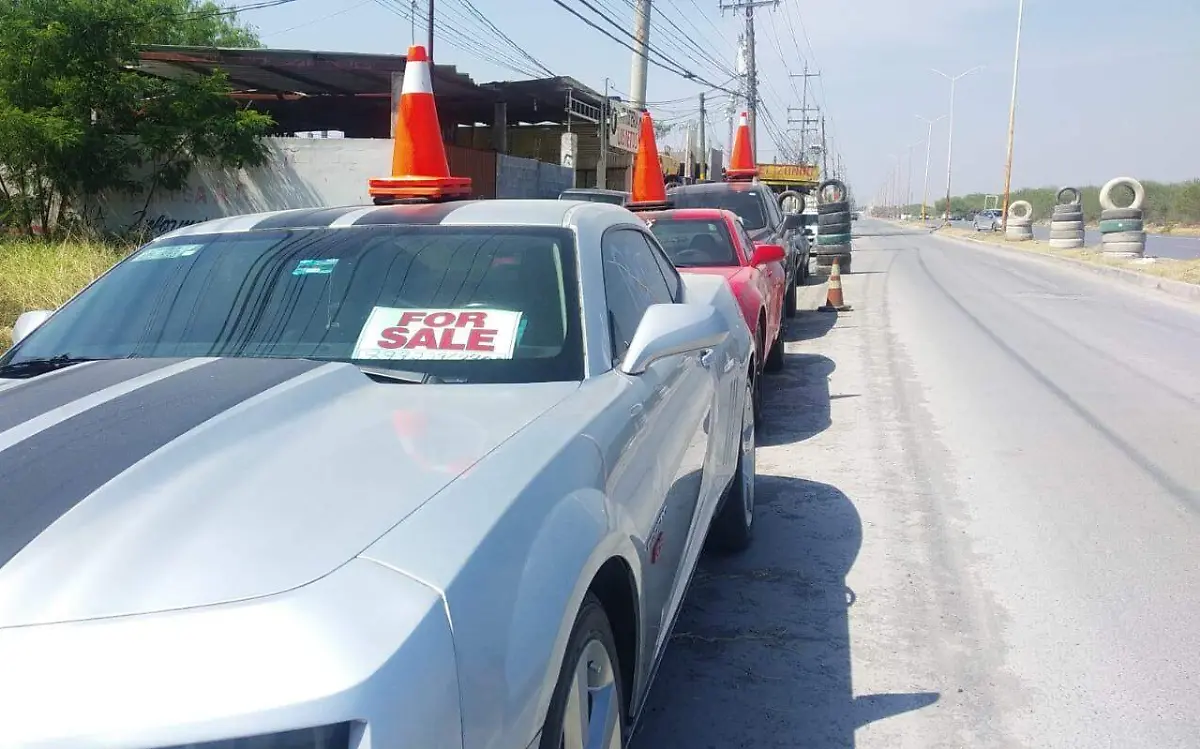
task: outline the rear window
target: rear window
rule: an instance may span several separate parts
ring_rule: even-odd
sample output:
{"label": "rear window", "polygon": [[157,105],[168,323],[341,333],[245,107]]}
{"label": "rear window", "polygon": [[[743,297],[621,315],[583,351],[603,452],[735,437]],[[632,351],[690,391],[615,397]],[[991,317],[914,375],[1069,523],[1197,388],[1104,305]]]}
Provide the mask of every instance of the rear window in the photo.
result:
{"label": "rear window", "polygon": [[740,218],[748,231],[760,230],[767,226],[767,219],[764,213],[762,197],[758,190],[714,190],[708,189],[700,190],[676,189],[670,196],[675,208],[708,208],[730,210]]}
{"label": "rear window", "polygon": [[625,196],[621,194],[616,194],[600,193],[581,191],[572,191],[568,190],[560,194],[559,200],[575,200],[623,205],[625,201]]}
{"label": "rear window", "polygon": [[678,268],[697,267],[724,267],[740,265],[727,227],[723,221],[692,219],[655,220],[649,227],[673,264]]}

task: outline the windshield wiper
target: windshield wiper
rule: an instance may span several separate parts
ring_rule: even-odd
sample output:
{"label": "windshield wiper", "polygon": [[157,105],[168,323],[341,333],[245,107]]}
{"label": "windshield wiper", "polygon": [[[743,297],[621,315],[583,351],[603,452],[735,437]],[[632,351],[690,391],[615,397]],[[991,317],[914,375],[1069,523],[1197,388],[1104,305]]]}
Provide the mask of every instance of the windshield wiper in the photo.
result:
{"label": "windshield wiper", "polygon": [[82,363],[101,360],[99,358],[75,357],[65,354],[53,357],[33,358],[7,364],[0,368],[0,377],[18,378],[23,377],[31,377],[62,368]]}
{"label": "windshield wiper", "polygon": [[413,371],[363,366],[358,366],[359,370],[370,377],[391,382],[397,382],[411,384],[437,384],[443,382],[437,376],[427,373]]}

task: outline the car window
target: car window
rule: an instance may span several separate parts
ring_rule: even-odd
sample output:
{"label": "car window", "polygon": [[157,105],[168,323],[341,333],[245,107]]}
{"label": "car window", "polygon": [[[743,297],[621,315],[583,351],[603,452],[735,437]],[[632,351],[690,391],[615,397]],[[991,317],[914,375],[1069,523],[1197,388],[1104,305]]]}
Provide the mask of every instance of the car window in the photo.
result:
{"label": "car window", "polygon": [[682,280],[678,272],[662,249],[659,243],[645,234],[641,234],[642,238],[648,244],[649,250],[659,267],[667,283],[671,298],[674,303],[682,300]]}
{"label": "car window", "polygon": [[743,226],[738,222],[734,222],[738,236],[740,242],[746,255],[746,262],[749,262],[754,253],[755,245]]}
{"label": "car window", "polygon": [[757,231],[767,226],[767,217],[764,212],[764,202],[759,195],[757,190],[734,190],[730,189],[710,190],[694,190],[683,189],[672,192],[672,201],[675,208],[712,208],[730,210],[740,217],[749,231]]}
{"label": "car window", "polygon": [[630,229],[620,229],[607,232],[602,241],[603,272],[615,360],[623,359],[647,308],[652,304],[672,302],[670,290],[659,267],[640,232]]}
{"label": "car window", "polygon": [[740,265],[725,221],[718,219],[668,219],[654,221],[650,228],[669,259],[677,267],[724,267]]}
{"label": "car window", "polygon": [[768,189],[762,196],[767,208],[769,225],[773,227],[778,227],[783,221],[783,214],[778,202],[777,196]]}
{"label": "car window", "polygon": [[536,227],[368,226],[331,229],[276,230],[183,237],[149,244],[109,271],[0,360],[0,364],[53,356],[102,358],[207,356],[307,358],[426,372],[458,382],[532,382],[583,379],[582,325],[577,294],[575,244],[571,231]]}

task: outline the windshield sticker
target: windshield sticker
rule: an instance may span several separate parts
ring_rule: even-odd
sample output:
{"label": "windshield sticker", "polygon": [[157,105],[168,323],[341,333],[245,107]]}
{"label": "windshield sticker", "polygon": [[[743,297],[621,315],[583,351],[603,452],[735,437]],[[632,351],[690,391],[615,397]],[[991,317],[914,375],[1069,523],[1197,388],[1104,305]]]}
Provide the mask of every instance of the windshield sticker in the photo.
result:
{"label": "windshield sticker", "polygon": [[201,249],[204,245],[196,244],[183,244],[181,245],[171,245],[155,247],[147,247],[133,256],[129,261],[134,262],[168,259],[174,259],[193,255]]}
{"label": "windshield sticker", "polygon": [[293,276],[314,275],[327,275],[331,274],[338,263],[338,259],[335,258],[331,259],[310,259],[300,260],[292,273]]}
{"label": "windshield sticker", "polygon": [[449,360],[512,359],[517,342],[524,329],[523,313],[506,310],[474,308],[458,309],[411,309],[375,307],[362,330],[351,357],[357,360]]}

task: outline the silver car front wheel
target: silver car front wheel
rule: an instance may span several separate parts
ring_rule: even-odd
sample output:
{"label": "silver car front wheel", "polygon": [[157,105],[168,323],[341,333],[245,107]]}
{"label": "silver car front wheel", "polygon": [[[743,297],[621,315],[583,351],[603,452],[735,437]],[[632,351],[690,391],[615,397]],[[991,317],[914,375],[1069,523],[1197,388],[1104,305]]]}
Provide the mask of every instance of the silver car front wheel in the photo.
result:
{"label": "silver car front wheel", "polygon": [[623,691],[615,642],[606,613],[596,597],[590,593],[585,598],[572,632],[544,726],[540,749],[619,749],[623,748],[624,718]]}

